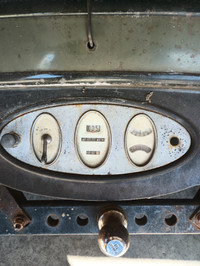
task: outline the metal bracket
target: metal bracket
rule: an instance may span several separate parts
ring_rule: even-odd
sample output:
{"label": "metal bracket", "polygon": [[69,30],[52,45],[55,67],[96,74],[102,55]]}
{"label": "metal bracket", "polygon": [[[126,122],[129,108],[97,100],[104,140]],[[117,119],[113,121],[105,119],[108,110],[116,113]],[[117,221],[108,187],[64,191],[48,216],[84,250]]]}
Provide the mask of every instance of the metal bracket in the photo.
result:
{"label": "metal bracket", "polygon": [[[88,202],[48,200],[49,201],[42,200],[26,201],[19,203],[23,210],[19,207],[10,195],[6,188],[1,188],[1,208],[2,214],[0,211],[0,235],[15,234],[36,234],[47,235],[52,234],[63,235],[72,234],[70,235],[79,234],[85,235],[92,234],[97,235],[99,231],[97,220],[99,211],[107,206],[111,206],[120,207],[126,215],[128,224],[127,229],[130,234],[200,234],[200,230],[195,226],[191,226],[191,214],[195,212],[200,205],[192,200],[149,200],[122,202],[104,202]],[[8,223],[5,219],[5,214],[15,225],[16,217],[22,216],[24,220],[23,221],[22,231],[18,232],[14,229],[12,224]],[[31,223],[25,212],[33,219]]]}
{"label": "metal bracket", "polygon": [[190,217],[190,221],[192,225],[197,229],[195,230],[200,230],[200,207],[198,207]]}
{"label": "metal bracket", "polygon": [[29,224],[31,223],[31,220],[27,215],[24,210],[20,208],[16,201],[7,188],[3,186],[0,186],[0,211],[1,211],[10,219],[13,224],[15,231],[19,231],[21,230]]}

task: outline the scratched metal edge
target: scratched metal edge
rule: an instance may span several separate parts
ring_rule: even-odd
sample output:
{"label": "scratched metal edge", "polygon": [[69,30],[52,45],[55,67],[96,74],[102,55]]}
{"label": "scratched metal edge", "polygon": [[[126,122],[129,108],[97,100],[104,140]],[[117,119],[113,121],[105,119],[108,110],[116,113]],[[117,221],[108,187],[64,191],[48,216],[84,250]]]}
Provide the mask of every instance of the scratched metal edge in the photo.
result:
{"label": "scratched metal edge", "polygon": [[[137,18],[140,17],[151,17],[160,16],[187,17],[198,17],[200,16],[200,12],[184,12],[186,11],[180,12],[174,12],[176,11],[168,12],[158,12],[149,11],[145,12],[99,12],[95,12],[91,13],[94,15],[103,16],[132,16]],[[87,13],[62,13],[56,12],[58,13],[50,12],[40,13],[42,12],[38,13],[34,13],[24,14],[23,13],[19,14],[0,14],[0,19],[4,19],[11,18],[9,19],[16,18],[35,17],[39,17],[58,16],[87,16]]]}
{"label": "scratched metal edge", "polygon": [[42,88],[40,89],[57,88],[82,87],[92,87],[96,89],[104,87],[114,88],[141,88],[152,87],[152,89],[159,89],[159,91],[167,89],[167,91],[183,91],[191,93],[200,91],[200,75],[191,74],[191,75],[182,73],[178,74],[162,73],[152,73],[118,72],[114,71],[114,72],[66,72],[44,72],[6,73],[0,73],[0,91],[15,90],[33,89]]}
{"label": "scratched metal edge", "polygon": [[[198,12],[200,9],[199,1],[195,0],[191,0],[190,2],[177,0],[172,3],[165,1],[156,1],[146,0],[134,2],[130,0],[124,0],[122,5],[122,1],[106,0],[101,1],[91,1],[92,7],[93,12],[113,12],[125,12],[129,11],[134,12],[171,12]],[[0,14],[9,15],[20,13],[25,13],[23,14],[32,13],[49,13],[53,12],[66,13],[81,13],[86,12],[86,2],[76,0],[72,1],[68,0],[48,1],[44,0],[38,1],[18,1],[14,0],[10,1],[4,1],[0,0]]]}

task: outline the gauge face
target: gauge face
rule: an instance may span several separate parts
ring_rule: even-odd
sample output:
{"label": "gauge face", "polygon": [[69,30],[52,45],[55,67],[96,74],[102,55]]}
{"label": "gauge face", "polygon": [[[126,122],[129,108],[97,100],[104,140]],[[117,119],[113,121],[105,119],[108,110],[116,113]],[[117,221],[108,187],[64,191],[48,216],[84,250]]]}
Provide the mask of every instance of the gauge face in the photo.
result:
{"label": "gauge face", "polygon": [[147,115],[141,114],[139,114],[134,117],[131,120],[128,125],[125,136],[125,143],[126,151],[132,163],[138,166],[143,166],[147,164],[149,162],[153,155],[156,142],[156,134],[154,126],[152,121]]}
{"label": "gauge face", "polygon": [[104,117],[100,112],[91,110],[85,113],[80,119],[77,126],[75,134],[76,144],[76,148],[79,156],[81,160],[85,165],[89,167],[94,168],[98,167],[103,164],[108,154],[109,149],[111,142],[111,138],[110,131],[108,123]]}
{"label": "gauge face", "polygon": [[47,141],[46,154],[46,163],[48,164],[54,161],[56,158],[58,154],[60,146],[61,139],[59,126],[55,118],[51,115],[47,113],[43,113],[38,116],[35,121],[33,125],[32,134],[32,141],[33,149],[38,160],[42,162],[42,157],[44,153],[44,136],[48,136],[49,137],[49,141]]}

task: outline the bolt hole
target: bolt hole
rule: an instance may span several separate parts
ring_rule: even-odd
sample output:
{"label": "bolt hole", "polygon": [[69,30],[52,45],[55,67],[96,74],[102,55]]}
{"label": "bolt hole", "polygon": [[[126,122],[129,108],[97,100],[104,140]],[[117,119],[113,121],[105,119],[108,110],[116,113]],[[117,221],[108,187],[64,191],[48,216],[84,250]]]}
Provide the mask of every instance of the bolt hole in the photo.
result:
{"label": "bolt hole", "polygon": [[86,226],[88,224],[89,220],[88,216],[84,214],[81,214],[77,216],[77,224],[81,226]]}
{"label": "bolt hole", "polygon": [[137,225],[142,226],[146,225],[147,221],[147,216],[143,214],[137,214],[135,217],[135,221]]}
{"label": "bolt hole", "polygon": [[47,219],[47,224],[52,227],[54,227],[58,226],[58,225],[60,221],[59,217],[55,214],[52,214],[48,216]]}
{"label": "bolt hole", "polygon": [[168,214],[165,218],[165,223],[169,226],[173,226],[177,223],[177,219],[176,215],[172,214]]}
{"label": "bolt hole", "polygon": [[179,138],[177,137],[171,137],[170,140],[170,144],[174,147],[179,145]]}
{"label": "bolt hole", "polygon": [[92,51],[94,51],[96,48],[96,46],[94,42],[93,42],[91,46],[90,42],[87,42],[87,48]]}
{"label": "bolt hole", "polygon": [[17,222],[14,226],[15,229],[17,230],[21,230],[22,229],[22,225],[18,223]]}

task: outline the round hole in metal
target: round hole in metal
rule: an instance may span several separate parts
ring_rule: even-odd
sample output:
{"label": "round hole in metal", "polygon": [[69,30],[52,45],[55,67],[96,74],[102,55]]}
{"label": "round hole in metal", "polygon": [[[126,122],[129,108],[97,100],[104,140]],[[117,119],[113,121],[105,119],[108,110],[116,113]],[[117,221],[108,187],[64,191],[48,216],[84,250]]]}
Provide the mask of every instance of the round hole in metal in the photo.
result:
{"label": "round hole in metal", "polygon": [[177,216],[174,214],[168,214],[165,218],[165,223],[169,226],[174,226],[177,222]]}
{"label": "round hole in metal", "polygon": [[89,220],[88,216],[84,214],[80,214],[77,216],[77,220],[76,220],[78,225],[82,226],[86,226],[88,224]]}
{"label": "round hole in metal", "polygon": [[50,214],[47,218],[47,224],[52,227],[54,227],[58,226],[58,225],[60,221],[59,217],[57,216],[59,215],[54,214]]}
{"label": "round hole in metal", "polygon": [[137,214],[135,217],[135,221],[137,225],[142,226],[146,225],[146,224],[148,220],[147,221],[147,216],[143,214]]}

